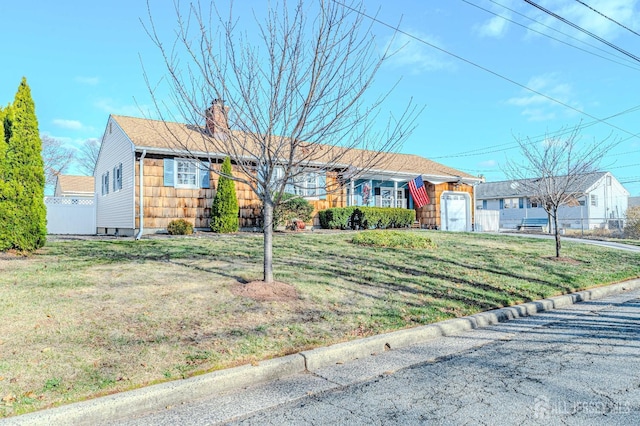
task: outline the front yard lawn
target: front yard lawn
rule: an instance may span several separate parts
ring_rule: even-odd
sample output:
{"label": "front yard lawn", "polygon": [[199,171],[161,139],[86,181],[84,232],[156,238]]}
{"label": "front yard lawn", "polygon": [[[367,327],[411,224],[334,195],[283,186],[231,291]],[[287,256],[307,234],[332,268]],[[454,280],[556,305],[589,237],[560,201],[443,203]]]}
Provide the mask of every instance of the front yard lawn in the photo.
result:
{"label": "front yard lawn", "polygon": [[406,231],[428,236],[436,247],[417,248],[381,247],[351,243],[354,233],[276,234],[274,250],[276,280],[293,285],[298,296],[288,300],[256,300],[242,295],[242,284],[261,278],[262,236],[254,234],[161,238],[145,240],[75,241],[50,243],[29,258],[0,253],[0,307],[2,326],[0,337],[0,416],[7,416],[278,356],[383,332],[429,323],[632,278],[640,277],[640,255],[565,241],[562,260],[552,258],[554,241],[482,234]]}

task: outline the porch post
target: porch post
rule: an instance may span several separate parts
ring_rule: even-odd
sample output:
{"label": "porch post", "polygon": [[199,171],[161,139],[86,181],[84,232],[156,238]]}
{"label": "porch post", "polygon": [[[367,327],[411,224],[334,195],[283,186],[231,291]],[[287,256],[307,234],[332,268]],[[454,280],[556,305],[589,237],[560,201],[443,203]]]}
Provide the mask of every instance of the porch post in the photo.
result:
{"label": "porch post", "polygon": [[[375,208],[376,204],[375,195],[375,191],[373,187],[373,180],[370,180],[369,183],[370,193],[369,197],[369,201],[371,201],[373,198],[373,205]],[[367,203],[367,206],[369,206],[369,203]]]}
{"label": "porch post", "polygon": [[398,202],[397,204],[398,198],[397,200],[398,185],[397,181],[394,181],[394,185],[393,202],[393,207],[396,208],[398,207]]}
{"label": "porch post", "polygon": [[350,192],[348,200],[348,206],[353,206],[355,198],[354,197],[355,186],[354,181],[352,178],[350,181]]}

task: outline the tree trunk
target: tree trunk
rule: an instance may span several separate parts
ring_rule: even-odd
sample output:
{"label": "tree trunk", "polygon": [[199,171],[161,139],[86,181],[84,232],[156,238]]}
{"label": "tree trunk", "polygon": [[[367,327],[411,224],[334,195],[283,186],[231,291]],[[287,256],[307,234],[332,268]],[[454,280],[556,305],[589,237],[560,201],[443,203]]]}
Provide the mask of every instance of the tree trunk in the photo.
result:
{"label": "tree trunk", "polygon": [[273,214],[274,208],[272,200],[263,200],[263,224],[264,246],[264,275],[263,279],[265,283],[273,283]]}
{"label": "tree trunk", "polygon": [[559,227],[558,229],[557,209],[552,216],[553,220],[554,232],[555,236],[556,256],[558,258],[560,257],[561,245]]}

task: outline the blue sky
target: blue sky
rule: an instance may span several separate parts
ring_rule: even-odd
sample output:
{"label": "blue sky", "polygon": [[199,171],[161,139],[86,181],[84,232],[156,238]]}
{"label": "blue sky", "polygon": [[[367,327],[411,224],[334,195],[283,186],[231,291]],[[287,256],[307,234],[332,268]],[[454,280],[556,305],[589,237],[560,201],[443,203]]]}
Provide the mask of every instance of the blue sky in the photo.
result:
{"label": "blue sky", "polygon": [[[405,47],[380,69],[374,89],[383,89],[400,80],[385,109],[400,109],[411,96],[424,108],[418,127],[401,151],[419,154],[475,175],[482,174],[490,181],[505,179],[502,170],[507,159],[518,159],[515,137],[538,139],[568,127],[596,122],[580,131],[584,143],[609,138],[621,141],[604,159],[603,166],[621,180],[633,196],[640,196],[640,135],[640,86],[640,63],[520,0],[365,0],[365,7],[382,21],[399,27],[406,34],[399,34],[394,42]],[[145,0],[98,2],[62,0],[51,2],[25,0],[0,3],[0,29],[3,41],[3,60],[0,66],[0,103],[11,102],[22,76],[27,76],[35,102],[41,133],[62,139],[71,147],[77,147],[87,138],[100,138],[110,113],[138,116],[152,104],[144,81],[141,62],[154,73],[162,72],[161,58],[139,22],[147,16]],[[636,56],[640,54],[640,0],[582,0],[587,4],[613,20],[606,19],[576,0],[535,0],[540,5]],[[151,5],[155,17],[164,29],[171,28],[175,15],[171,1],[152,0]],[[266,1],[237,0],[234,11],[251,25],[251,9],[264,9]],[[390,40],[391,30],[380,23],[373,27],[381,47]],[[630,110],[626,113],[601,122],[596,121]]]}

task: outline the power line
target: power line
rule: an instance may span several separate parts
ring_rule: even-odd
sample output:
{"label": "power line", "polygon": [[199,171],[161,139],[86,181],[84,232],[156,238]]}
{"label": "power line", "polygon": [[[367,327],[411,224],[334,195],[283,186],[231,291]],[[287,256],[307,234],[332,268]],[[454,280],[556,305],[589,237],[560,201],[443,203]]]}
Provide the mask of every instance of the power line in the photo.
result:
{"label": "power line", "polygon": [[589,31],[572,22],[541,6],[537,4],[531,0],[523,0],[533,6],[566,24],[571,26],[576,29],[588,35],[631,58],[639,62],[640,62],[640,57],[637,56],[604,39]]}
{"label": "power line", "polygon": [[[463,157],[473,156],[505,151],[518,148],[520,144],[516,142],[509,142],[485,147],[442,156],[430,157],[432,159],[437,159]],[[640,110],[640,105],[636,106],[606,117],[601,120],[608,120],[615,117]],[[542,141],[548,138],[550,134],[546,133],[532,137],[532,141],[526,145],[534,144]],[[568,129],[552,133],[555,138],[574,131],[574,128]],[[598,123],[600,121],[592,121],[576,127],[581,130],[592,126]],[[631,139],[636,136],[631,136],[620,141],[621,142]],[[614,154],[618,156],[622,154]]]}
{"label": "power line", "polygon": [[[636,63],[629,59],[617,56],[617,55],[607,50],[601,48],[595,45],[589,43],[579,38],[564,32],[558,29],[537,20],[504,5],[494,0],[487,0],[515,14],[531,21],[536,24],[544,27],[550,30],[558,33],[564,36],[586,45],[616,58],[624,60],[630,63]],[[526,27],[530,30],[533,29]]]}
{"label": "power line", "polygon": [[638,135],[603,120],[568,104],[527,86],[501,74],[488,68],[447,50],[427,41],[405,31],[396,26],[394,26],[364,12],[347,5],[337,0],[332,0],[341,6],[365,17],[370,20],[421,43],[475,67],[495,76],[542,97],[588,117],[598,122],[603,123],[615,129],[634,137]]}
{"label": "power line", "polygon": [[[614,60],[569,43],[565,41],[530,27],[494,12],[490,10],[466,0],[461,0],[461,1],[486,12],[494,15],[498,17],[528,30],[549,38],[553,40],[586,53],[600,58],[635,70],[640,70],[640,68]],[[602,49],[598,49],[610,54],[612,54]],[[496,3],[501,6],[507,8],[497,3]],[[534,22],[538,22],[532,19]],[[592,47],[596,47],[591,45],[590,45]],[[613,55],[614,57],[618,56]]]}
{"label": "power line", "polygon": [[605,18],[636,35],[640,36],[640,34],[608,16],[597,10],[596,9],[580,0],[575,0],[579,3]]}

